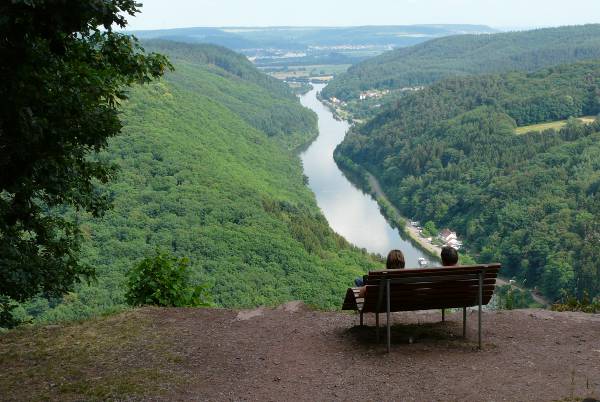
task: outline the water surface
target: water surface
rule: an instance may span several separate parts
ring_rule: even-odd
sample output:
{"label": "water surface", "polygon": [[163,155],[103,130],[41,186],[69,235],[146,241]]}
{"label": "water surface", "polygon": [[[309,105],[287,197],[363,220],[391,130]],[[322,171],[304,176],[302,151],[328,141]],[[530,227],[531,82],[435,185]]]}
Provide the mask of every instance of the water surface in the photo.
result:
{"label": "water surface", "polygon": [[302,160],[305,174],[309,179],[309,186],[316,196],[318,204],[333,230],[355,245],[374,253],[378,253],[385,256],[392,249],[396,248],[402,250],[405,256],[407,267],[418,267],[418,258],[422,257],[428,259],[426,255],[409,241],[402,238],[397,230],[390,226],[379,210],[378,204],[371,196],[364,193],[348,181],[337,166],[333,158],[333,152],[335,148],[343,139],[349,127],[348,122],[335,120],[332,113],[317,99],[316,95],[325,85],[313,83],[314,89],[301,97],[301,103],[315,112],[318,116],[319,137],[300,155]]}

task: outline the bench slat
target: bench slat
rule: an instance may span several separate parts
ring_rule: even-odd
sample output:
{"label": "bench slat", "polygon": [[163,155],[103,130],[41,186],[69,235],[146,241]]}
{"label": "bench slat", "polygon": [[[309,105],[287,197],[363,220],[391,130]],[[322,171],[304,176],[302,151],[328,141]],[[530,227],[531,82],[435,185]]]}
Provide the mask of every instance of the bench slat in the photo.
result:
{"label": "bench slat", "polygon": [[[398,291],[406,290],[429,289],[450,289],[457,288],[461,289],[478,288],[479,286],[478,282],[474,281],[475,282],[466,282],[462,283],[456,282],[438,282],[434,283],[428,282],[404,283],[400,284],[390,284],[390,287]],[[381,289],[385,289],[385,282],[381,288],[379,285],[366,285],[366,294],[373,293],[377,293]],[[495,288],[495,280],[488,280],[483,283],[483,288]]]}
{"label": "bench slat", "polygon": [[[477,288],[465,290],[463,289],[456,288],[454,289],[438,289],[434,290],[426,289],[403,291],[397,291],[391,290],[390,300],[422,297],[449,297],[453,295],[463,295],[465,296],[478,295],[479,292]],[[364,298],[366,302],[377,301],[379,298],[379,293],[373,293],[371,294],[367,293]],[[495,289],[493,288],[486,288],[482,290],[484,294],[492,294]]]}
{"label": "bench slat", "polygon": [[[455,297],[434,300],[430,298],[410,300],[408,299],[391,301],[390,306],[390,311],[404,311],[404,309],[411,307],[411,309],[422,310],[437,308],[472,307],[478,305],[478,296],[464,297],[457,296]],[[377,302],[372,303],[368,301],[366,301],[363,306],[363,310],[373,312],[377,311]],[[488,304],[493,294],[486,294],[488,295],[483,295],[482,304]],[[385,302],[380,307],[380,313],[386,310]]]}
{"label": "bench slat", "polygon": [[495,270],[497,271],[501,269],[501,264],[482,264],[478,265],[468,265],[448,267],[405,269],[381,270],[370,271],[369,275],[373,276],[374,275],[394,273],[416,274],[421,275],[426,275],[430,273],[438,273],[442,271],[457,271],[459,270],[472,272],[476,271],[487,270],[491,271]]}
{"label": "bench slat", "polygon": [[[398,278],[387,278],[379,280],[368,280],[366,285],[376,286],[383,282],[385,285],[385,281],[389,280],[392,285],[409,284],[430,284],[434,285],[439,284],[458,283],[463,284],[466,286],[470,283],[479,283],[479,279],[476,277],[474,278],[470,276],[441,276],[437,277],[422,278],[420,277]],[[495,283],[496,279],[495,277],[493,278],[484,278],[484,282],[489,283]]]}
{"label": "bench slat", "polygon": [[[465,292],[455,291],[453,292],[440,293],[422,292],[416,292],[412,293],[408,292],[400,294],[392,293],[390,297],[391,302],[415,301],[420,300],[435,299],[441,301],[448,299],[460,297],[461,298],[474,298],[478,297],[479,292]],[[370,304],[376,304],[380,297],[366,297],[363,302]],[[493,290],[487,290],[482,293],[484,297],[493,295]]]}
{"label": "bench slat", "polygon": [[[342,308],[348,310],[362,310],[366,312],[373,312],[377,307],[380,297],[379,292],[381,283],[385,286],[386,279],[390,279],[390,293],[391,311],[404,311],[439,308],[467,307],[477,305],[479,294],[479,274],[483,272],[482,304],[487,304],[493,295],[500,264],[482,264],[480,265],[416,269],[404,269],[372,271],[365,277],[366,288],[365,299],[358,299],[360,288],[349,288]],[[385,300],[382,299],[380,309],[385,309]]]}

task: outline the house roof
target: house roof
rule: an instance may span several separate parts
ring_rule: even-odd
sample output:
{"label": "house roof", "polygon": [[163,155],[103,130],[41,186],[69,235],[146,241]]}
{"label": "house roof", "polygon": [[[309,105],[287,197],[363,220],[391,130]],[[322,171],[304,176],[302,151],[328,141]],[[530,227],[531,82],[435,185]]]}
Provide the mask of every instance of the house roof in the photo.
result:
{"label": "house roof", "polygon": [[447,229],[443,229],[440,234],[441,234],[441,236],[445,238],[454,233],[455,232],[453,232],[446,228]]}

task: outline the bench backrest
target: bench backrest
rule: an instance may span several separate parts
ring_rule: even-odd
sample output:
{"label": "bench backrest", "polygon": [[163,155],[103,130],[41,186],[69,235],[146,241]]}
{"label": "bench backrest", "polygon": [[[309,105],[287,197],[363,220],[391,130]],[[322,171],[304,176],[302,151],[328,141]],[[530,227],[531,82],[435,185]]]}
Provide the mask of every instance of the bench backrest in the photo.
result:
{"label": "bench backrest", "polygon": [[372,271],[366,277],[366,291],[362,311],[367,312],[381,312],[386,310],[386,291],[388,279],[390,290],[390,311],[403,311],[465,307],[478,306],[479,300],[480,276],[481,278],[482,305],[488,304],[495,289],[496,280],[501,264],[483,264],[478,265],[417,269],[407,269]]}

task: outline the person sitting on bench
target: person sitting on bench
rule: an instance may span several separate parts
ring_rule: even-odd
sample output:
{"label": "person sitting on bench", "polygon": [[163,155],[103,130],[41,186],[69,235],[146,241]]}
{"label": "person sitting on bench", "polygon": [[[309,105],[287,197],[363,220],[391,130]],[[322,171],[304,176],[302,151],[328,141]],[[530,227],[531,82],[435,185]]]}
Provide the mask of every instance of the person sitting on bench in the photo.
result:
{"label": "person sitting on bench", "polygon": [[[403,254],[400,250],[394,249],[389,252],[387,257],[386,264],[386,269],[401,269],[405,268],[405,259]],[[356,278],[355,281],[356,286],[361,288],[359,293],[360,297],[364,297],[365,289],[366,291],[366,286],[364,286],[364,278]]]}
{"label": "person sitting on bench", "polygon": [[441,256],[442,264],[444,267],[455,266],[458,264],[458,259],[459,259],[457,251],[453,248],[449,246],[444,246],[441,252]]}

